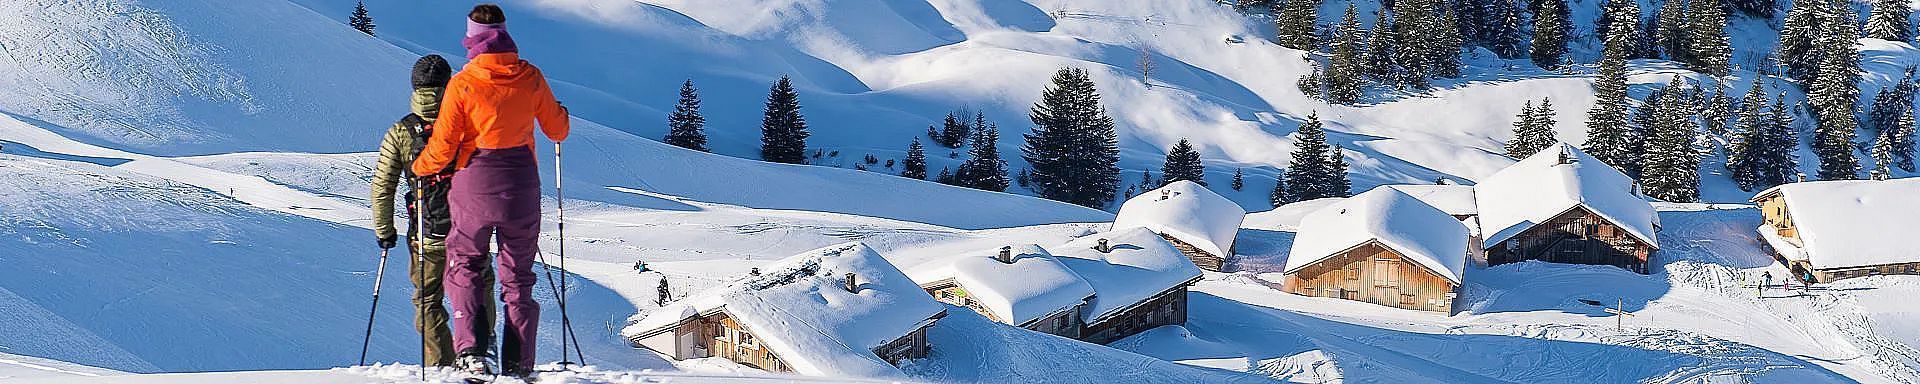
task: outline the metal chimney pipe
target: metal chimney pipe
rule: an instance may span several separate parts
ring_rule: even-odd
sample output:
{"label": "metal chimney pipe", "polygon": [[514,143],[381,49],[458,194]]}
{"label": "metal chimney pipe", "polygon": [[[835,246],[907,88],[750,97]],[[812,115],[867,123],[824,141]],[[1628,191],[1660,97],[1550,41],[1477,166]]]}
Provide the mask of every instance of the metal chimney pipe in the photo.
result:
{"label": "metal chimney pipe", "polygon": [[850,272],[845,274],[845,278],[844,282],[846,290],[853,293],[859,293],[857,275]]}
{"label": "metal chimney pipe", "polygon": [[999,250],[996,260],[1004,264],[1013,264],[1013,259],[1010,246],[1002,246]]}
{"label": "metal chimney pipe", "polygon": [[1109,253],[1111,250],[1108,239],[1102,238],[1098,239],[1096,248],[1099,252],[1104,253]]}

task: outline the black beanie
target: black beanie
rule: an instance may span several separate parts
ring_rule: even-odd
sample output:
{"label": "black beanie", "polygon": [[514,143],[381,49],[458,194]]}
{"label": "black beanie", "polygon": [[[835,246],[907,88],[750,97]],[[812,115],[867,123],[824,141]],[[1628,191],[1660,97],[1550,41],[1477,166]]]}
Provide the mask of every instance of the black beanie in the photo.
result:
{"label": "black beanie", "polygon": [[448,84],[451,74],[451,69],[447,61],[436,53],[421,57],[413,66],[411,83],[414,88],[444,87]]}

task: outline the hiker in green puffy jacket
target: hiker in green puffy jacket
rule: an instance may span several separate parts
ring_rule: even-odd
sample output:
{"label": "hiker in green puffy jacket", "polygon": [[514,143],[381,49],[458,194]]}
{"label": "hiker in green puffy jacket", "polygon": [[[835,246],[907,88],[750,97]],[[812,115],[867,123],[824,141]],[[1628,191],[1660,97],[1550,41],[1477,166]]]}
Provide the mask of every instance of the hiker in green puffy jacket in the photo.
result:
{"label": "hiker in green puffy jacket", "polygon": [[[412,78],[411,112],[390,128],[381,142],[378,164],[374,170],[371,195],[377,244],[383,249],[393,249],[399,242],[394,218],[395,192],[401,181],[406,179],[409,189],[404,197],[408,213],[407,244],[411,254],[409,275],[414,288],[415,324],[422,337],[423,363],[429,366],[452,366],[455,358],[442,285],[442,280],[446,266],[445,240],[450,226],[450,215],[446,199],[451,181],[416,177],[409,168],[431,134],[431,128],[438,115],[441,100],[451,75],[450,65],[439,55],[428,55],[415,62]],[[494,317],[490,300],[485,311],[476,315],[479,323],[491,324]],[[485,286],[493,286],[489,280]]]}

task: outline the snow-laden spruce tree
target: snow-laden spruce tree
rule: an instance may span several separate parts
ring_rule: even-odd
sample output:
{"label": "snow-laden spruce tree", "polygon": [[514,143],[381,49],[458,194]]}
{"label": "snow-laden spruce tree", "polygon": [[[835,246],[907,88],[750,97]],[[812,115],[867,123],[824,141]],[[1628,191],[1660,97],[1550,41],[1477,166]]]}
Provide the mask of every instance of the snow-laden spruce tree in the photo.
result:
{"label": "snow-laden spruce tree", "polygon": [[1814,52],[1815,38],[1820,26],[1817,7],[1826,0],[1793,0],[1781,28],[1775,54],[1786,69],[1786,76],[1796,79],[1805,80],[1816,62]]}
{"label": "snow-laden spruce tree", "polygon": [[1763,151],[1756,153],[1763,158],[1757,168],[1757,187],[1764,188],[1796,181],[1799,177],[1798,157],[1797,153],[1800,143],[1792,110],[1786,106],[1787,96],[1782,92],[1775,99],[1772,107],[1765,137],[1767,141]]}
{"label": "snow-laden spruce tree", "polygon": [[1639,153],[1632,147],[1640,140],[1630,124],[1626,72],[1627,58],[1632,50],[1631,24],[1636,24],[1638,20],[1622,17],[1615,19],[1604,40],[1603,51],[1595,81],[1595,105],[1587,112],[1586,131],[1588,137],[1583,150],[1598,159],[1633,175],[1630,169],[1637,169]]}
{"label": "snow-laden spruce tree", "polygon": [[963,162],[955,173],[956,180],[959,185],[971,188],[998,192],[1006,190],[1011,183],[1005,161],[1000,155],[997,149],[998,134],[996,125],[988,125],[984,128],[974,131],[972,136],[967,160]]}
{"label": "snow-laden spruce tree", "polygon": [[1873,0],[1872,8],[1864,28],[1864,37],[1900,42],[1911,42],[1913,38],[1913,28],[1910,22],[1912,11],[1908,2],[1904,0]]}
{"label": "snow-laden spruce tree", "polygon": [[1680,77],[1676,77],[1666,86],[1667,90],[1659,99],[1652,101],[1652,107],[1642,111],[1651,115],[1647,141],[1645,145],[1646,151],[1641,178],[1643,189],[1648,196],[1671,202],[1693,202],[1698,200],[1700,156],[1695,144],[1699,129],[1688,113],[1691,109],[1687,104],[1683,84]]}
{"label": "snow-laden spruce tree", "polygon": [[1769,20],[1775,16],[1776,1],[1772,0],[1730,0],[1726,3],[1733,10],[1749,16],[1753,18]]}
{"label": "snow-laden spruce tree", "polygon": [[1601,37],[1604,51],[1607,45],[1617,34],[1622,43],[1623,59],[1644,58],[1651,58],[1643,55],[1638,46],[1639,41],[1648,39],[1640,28],[1641,11],[1636,1],[1611,0],[1605,3],[1602,12],[1595,22],[1595,36]]}
{"label": "snow-laden spruce tree", "polygon": [[1315,112],[1309,115],[1307,120],[1298,127],[1295,137],[1295,146],[1289,166],[1284,175],[1285,194],[1281,202],[1294,202],[1329,197],[1347,197],[1349,183],[1346,177],[1344,160],[1339,151],[1328,143],[1322,123]]}
{"label": "snow-laden spruce tree", "polygon": [[927,168],[923,144],[916,138],[910,145],[907,151],[905,158],[902,162],[902,171],[901,176],[914,179],[925,180],[927,176]]}
{"label": "snow-laden spruce tree", "polygon": [[1362,43],[1363,35],[1354,5],[1349,4],[1341,21],[1335,28],[1335,34],[1332,38],[1332,43],[1328,45],[1328,69],[1325,73],[1325,82],[1329,102],[1340,104],[1351,104],[1357,102],[1361,96],[1362,82],[1361,75]]}
{"label": "snow-laden spruce tree", "polygon": [[1689,8],[1691,14],[1686,22],[1687,30],[1687,63],[1697,70],[1715,76],[1724,76],[1728,74],[1732,55],[1730,39],[1725,30],[1728,22],[1728,17],[1720,0],[1692,0],[1696,2]]}
{"label": "snow-laden spruce tree", "polygon": [[1727,90],[1715,83],[1715,93],[1699,108],[1699,115],[1706,132],[1715,135],[1726,135],[1728,130],[1728,120],[1732,114],[1732,102],[1726,94]]}
{"label": "snow-laden spruce tree", "polygon": [[1728,146],[1726,167],[1731,178],[1742,191],[1751,191],[1758,184],[1757,153],[1766,142],[1767,127],[1770,116],[1763,112],[1767,102],[1757,78],[1746,96],[1741,100],[1737,117]]}
{"label": "snow-laden spruce tree", "polygon": [[1867,118],[1869,131],[1873,136],[1873,154],[1876,159],[1876,164],[1888,169],[1895,167],[1910,172],[1914,171],[1913,111],[1912,106],[1916,91],[1920,91],[1920,84],[1915,84],[1911,77],[1915,71],[1910,68],[1907,73],[1909,77],[1894,86],[1888,87],[1876,95]]}
{"label": "snow-laden spruce tree", "polygon": [[370,36],[375,36],[376,25],[370,15],[364,4],[364,1],[358,1],[348,20],[349,25],[353,28]]}
{"label": "snow-laden spruce tree", "polygon": [[1489,49],[1501,58],[1508,59],[1516,59],[1528,54],[1525,45],[1527,37],[1522,27],[1522,18],[1520,10],[1509,0],[1490,0],[1494,2],[1491,14],[1499,20],[1496,29],[1490,32]]}
{"label": "snow-laden spruce tree", "polygon": [[770,90],[763,116],[762,159],[771,162],[797,164],[802,164],[806,162],[807,139],[809,135],[796,92],[791,85],[789,76],[782,76]]}
{"label": "snow-laden spruce tree", "polygon": [[1814,141],[1811,146],[1820,161],[1819,178],[1826,180],[1856,179],[1860,167],[1854,154],[1854,140],[1858,124],[1854,107],[1860,94],[1856,85],[1860,76],[1858,55],[1855,49],[1857,29],[1850,18],[1836,16],[1827,21],[1826,35],[1818,37],[1820,64],[1808,88],[1807,97],[1816,125]]}
{"label": "snow-laden spruce tree", "polygon": [[1097,88],[1086,69],[1065,68],[1058,71],[1038,102],[1031,108],[1029,117],[1036,126],[1026,135],[1021,157],[1031,165],[1033,189],[1041,197],[1094,208],[1104,207],[1113,197],[1119,182],[1119,152],[1114,123],[1101,104]]}
{"label": "snow-laden spruce tree", "polygon": [[1462,76],[1460,55],[1464,46],[1464,38],[1456,26],[1458,15],[1452,7],[1439,5],[1434,13],[1436,15],[1429,24],[1433,35],[1432,46],[1426,52],[1431,74],[1435,77],[1442,78],[1456,78]]}
{"label": "snow-laden spruce tree", "polygon": [[1242,190],[1244,187],[1244,173],[1242,168],[1236,168],[1232,176],[1230,184],[1230,188],[1236,191]]}
{"label": "snow-laden spruce tree", "polygon": [[1514,124],[1513,136],[1504,147],[1508,156],[1517,159],[1524,158],[1559,143],[1552,126],[1556,123],[1553,119],[1554,112],[1549,99],[1543,99],[1538,107],[1534,106],[1531,100],[1524,102],[1522,110],[1517,116]]}
{"label": "snow-laden spruce tree", "polygon": [[1200,155],[1187,139],[1183,138],[1167,151],[1162,168],[1162,185],[1169,184],[1176,181],[1187,180],[1204,186],[1208,184],[1204,178],[1204,166]]}
{"label": "snow-laden spruce tree", "polygon": [[1269,194],[1269,201],[1271,206],[1278,207],[1292,202],[1290,193],[1286,185],[1285,176],[1275,177],[1275,185]]}
{"label": "snow-laden spruce tree", "polygon": [[1312,50],[1316,42],[1318,7],[1320,3],[1316,0],[1286,0],[1279,10],[1275,15],[1275,28],[1276,34],[1275,43],[1285,47],[1306,51]]}
{"label": "snow-laden spruce tree", "polygon": [[1398,88],[1407,74],[1404,66],[1399,63],[1400,56],[1397,36],[1394,30],[1395,21],[1390,12],[1383,9],[1376,12],[1374,27],[1368,31],[1363,72],[1376,83]]}
{"label": "snow-laden spruce tree", "polygon": [[1664,1],[1662,5],[1656,12],[1656,27],[1652,32],[1656,45],[1663,55],[1670,60],[1686,63],[1691,61],[1688,55],[1689,41],[1687,28],[1688,18],[1686,1],[1680,0]]}
{"label": "snow-laden spruce tree", "polygon": [[1559,69],[1568,51],[1567,46],[1571,36],[1570,16],[1565,0],[1540,0],[1534,21],[1533,39],[1531,49],[1531,58],[1533,63],[1540,68],[1551,70]]}
{"label": "snow-laden spruce tree", "polygon": [[669,130],[663,141],[668,144],[703,152],[708,151],[706,135],[703,130],[705,121],[700,111],[700,101],[697,91],[690,79],[685,81],[680,89],[680,95],[673,112],[668,117]]}
{"label": "snow-laden spruce tree", "polygon": [[956,112],[950,112],[944,116],[939,134],[939,143],[948,148],[961,148],[971,136],[970,127]]}

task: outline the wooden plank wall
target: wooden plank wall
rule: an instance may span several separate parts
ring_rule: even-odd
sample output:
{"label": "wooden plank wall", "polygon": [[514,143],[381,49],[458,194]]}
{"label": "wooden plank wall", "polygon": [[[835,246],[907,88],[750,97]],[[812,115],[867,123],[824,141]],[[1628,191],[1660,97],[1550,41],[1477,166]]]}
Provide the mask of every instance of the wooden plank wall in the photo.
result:
{"label": "wooden plank wall", "polygon": [[1647,273],[1647,260],[1652,248],[1627,233],[1624,229],[1581,207],[1576,207],[1542,224],[1533,226],[1524,232],[1488,249],[1487,254],[1489,265],[1496,265],[1531,260],[1573,264],[1614,265],[1639,273]]}
{"label": "wooden plank wall", "polygon": [[1400,254],[1373,241],[1304,267],[1287,276],[1284,285],[1288,292],[1309,296],[1341,298],[1400,308],[1451,313],[1452,299],[1446,296],[1457,288],[1451,281],[1405,258]]}

